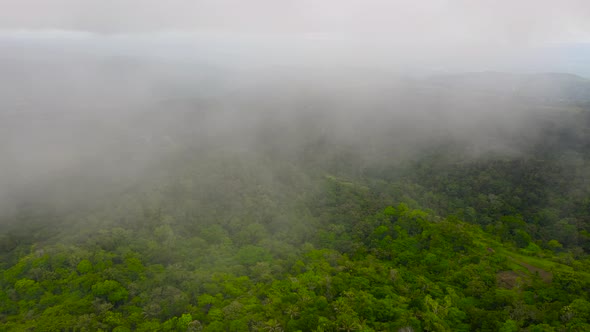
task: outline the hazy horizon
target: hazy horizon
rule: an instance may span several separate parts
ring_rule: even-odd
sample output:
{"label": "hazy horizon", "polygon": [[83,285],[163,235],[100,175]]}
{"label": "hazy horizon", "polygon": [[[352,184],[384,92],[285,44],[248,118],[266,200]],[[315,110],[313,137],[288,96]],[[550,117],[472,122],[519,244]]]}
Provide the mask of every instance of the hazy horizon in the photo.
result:
{"label": "hazy horizon", "polygon": [[[565,73],[590,77],[590,21],[585,20],[590,8],[585,1],[567,0],[557,5],[550,1],[486,1],[475,3],[458,0],[421,2],[403,1],[256,1],[246,4],[236,1],[156,2],[78,1],[60,0],[52,4],[29,1],[10,2],[0,14],[0,130],[0,151],[4,157],[0,178],[3,196],[76,172],[85,176],[126,179],[162,159],[162,146],[191,146],[198,140],[225,142],[230,146],[243,144],[254,150],[269,148],[269,143],[255,137],[267,135],[284,144],[289,153],[297,155],[309,137],[325,137],[360,151],[365,144],[372,144],[372,157],[391,140],[406,143],[397,153],[448,138],[473,145],[478,154],[499,149],[512,155],[523,147],[512,147],[509,138],[521,131],[535,137],[540,116],[553,108],[582,107],[587,103],[587,80],[557,75],[525,76],[540,73]],[[452,77],[463,73],[488,73],[486,76]],[[298,131],[276,131],[273,127],[289,128],[294,122]]]}

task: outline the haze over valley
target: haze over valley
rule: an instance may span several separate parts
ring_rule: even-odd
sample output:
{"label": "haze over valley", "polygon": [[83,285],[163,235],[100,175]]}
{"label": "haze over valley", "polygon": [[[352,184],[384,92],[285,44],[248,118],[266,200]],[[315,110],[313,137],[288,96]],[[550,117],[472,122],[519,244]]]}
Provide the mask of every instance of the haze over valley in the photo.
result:
{"label": "haze over valley", "polygon": [[589,6],[583,1],[466,2],[462,1],[255,1],[247,5],[238,1],[104,2],[59,0],[54,6],[29,1],[11,2],[0,15],[0,331],[585,331],[590,329],[590,45]]}

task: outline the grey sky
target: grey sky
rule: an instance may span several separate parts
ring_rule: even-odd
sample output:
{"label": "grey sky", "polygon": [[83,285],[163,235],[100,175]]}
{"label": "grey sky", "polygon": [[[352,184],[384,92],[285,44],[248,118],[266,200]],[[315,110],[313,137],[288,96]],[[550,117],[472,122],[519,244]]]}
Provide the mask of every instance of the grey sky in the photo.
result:
{"label": "grey sky", "polygon": [[350,38],[383,40],[395,43],[419,44],[430,43],[488,43],[502,45],[532,45],[550,42],[590,42],[590,0],[431,0],[427,1],[401,0],[179,0],[0,0],[0,30],[78,30],[111,34],[146,33],[169,31],[197,32],[220,31],[231,33],[297,35],[307,35],[316,38]]}

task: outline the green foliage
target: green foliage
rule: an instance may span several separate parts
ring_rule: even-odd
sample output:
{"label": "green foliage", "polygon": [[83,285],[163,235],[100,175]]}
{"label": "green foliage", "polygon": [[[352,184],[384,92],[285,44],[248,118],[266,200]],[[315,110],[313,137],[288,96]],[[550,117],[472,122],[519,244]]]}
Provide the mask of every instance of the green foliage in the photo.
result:
{"label": "green foliage", "polygon": [[271,255],[268,251],[261,247],[250,245],[248,245],[241,248],[237,251],[236,257],[239,263],[250,266],[260,262],[267,261],[271,259]]}
{"label": "green foliage", "polygon": [[128,297],[128,291],[118,282],[114,280],[106,280],[96,284],[92,286],[92,294],[96,296],[105,298],[114,303],[117,302],[126,300]]}
{"label": "green foliage", "polygon": [[87,274],[91,272],[92,272],[93,268],[92,263],[87,259],[83,259],[85,260],[80,261],[77,266],[77,271],[81,274]]}
{"label": "green foliage", "polygon": [[[0,240],[0,247],[6,260],[0,265],[0,325],[7,330],[151,331],[587,331],[590,323],[590,258],[590,220],[587,188],[568,188],[577,181],[566,161],[534,151],[520,158],[467,160],[444,149],[445,157],[435,152],[398,165],[375,164],[342,151],[321,150],[335,160],[318,160],[317,145],[311,144],[300,156],[278,160],[263,152],[221,152],[217,155],[197,157],[189,150],[182,159],[170,160],[150,182],[101,202],[101,208],[61,212],[67,222],[54,237],[20,242],[4,235]],[[77,219],[84,220],[84,230],[72,227]]]}

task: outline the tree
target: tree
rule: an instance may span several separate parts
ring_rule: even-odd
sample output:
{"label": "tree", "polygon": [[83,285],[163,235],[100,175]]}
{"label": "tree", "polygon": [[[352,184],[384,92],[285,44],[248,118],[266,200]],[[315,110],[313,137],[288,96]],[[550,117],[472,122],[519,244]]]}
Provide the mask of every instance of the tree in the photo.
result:
{"label": "tree", "polygon": [[104,298],[108,299],[110,302],[114,303],[126,300],[128,296],[128,292],[118,281],[112,280],[106,280],[96,284],[92,286],[92,291],[93,295]]}

